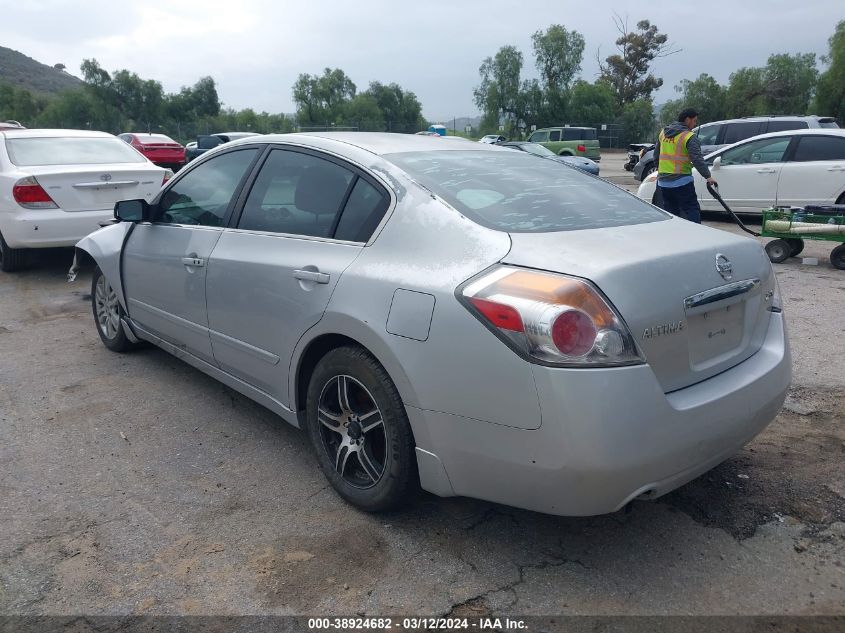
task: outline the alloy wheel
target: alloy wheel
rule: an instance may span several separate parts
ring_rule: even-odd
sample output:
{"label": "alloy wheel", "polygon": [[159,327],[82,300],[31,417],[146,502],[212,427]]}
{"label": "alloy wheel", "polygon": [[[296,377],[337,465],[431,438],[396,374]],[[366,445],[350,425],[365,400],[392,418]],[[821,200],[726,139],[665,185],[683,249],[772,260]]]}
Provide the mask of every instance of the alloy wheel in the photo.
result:
{"label": "alloy wheel", "polygon": [[324,386],[320,394],[317,414],[322,444],[337,473],[354,488],[365,489],[375,486],[384,475],[387,455],[387,439],[383,416],[372,394],[361,382],[348,375],[339,375],[330,379]]}
{"label": "alloy wheel", "polygon": [[120,315],[118,298],[114,290],[107,281],[104,275],[101,275],[97,282],[95,289],[95,308],[98,326],[105,337],[109,339],[114,339],[118,334],[120,330]]}

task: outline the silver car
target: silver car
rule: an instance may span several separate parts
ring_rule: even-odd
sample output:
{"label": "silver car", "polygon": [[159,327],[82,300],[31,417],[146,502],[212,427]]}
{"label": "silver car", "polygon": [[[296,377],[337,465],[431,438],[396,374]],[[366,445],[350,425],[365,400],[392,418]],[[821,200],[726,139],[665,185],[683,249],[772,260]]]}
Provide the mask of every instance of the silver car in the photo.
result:
{"label": "silver car", "polygon": [[440,496],[464,495],[553,514],[590,515],[614,511],[636,498],[656,498],[719,464],[758,434],[778,414],[791,378],[790,357],[776,278],[758,242],[678,219],[601,180],[521,152],[481,144],[447,143],[425,136],[358,133],[317,133],[267,136],[235,141],[205,154],[180,173],[152,200],[117,203],[118,223],[82,239],[77,248],[97,263],[92,282],[93,311],[100,338],[109,349],[124,353],[140,341],[150,341],[306,430],[325,474],[339,495],[364,510],[385,510],[411,498],[417,486]]}

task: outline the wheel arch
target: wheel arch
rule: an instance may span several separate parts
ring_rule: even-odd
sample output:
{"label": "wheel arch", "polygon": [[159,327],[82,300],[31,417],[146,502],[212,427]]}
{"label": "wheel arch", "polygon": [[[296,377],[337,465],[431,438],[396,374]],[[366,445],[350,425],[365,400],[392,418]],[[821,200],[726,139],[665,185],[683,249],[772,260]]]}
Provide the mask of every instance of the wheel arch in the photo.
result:
{"label": "wheel arch", "polygon": [[115,290],[122,307],[128,313],[122,282],[120,267],[120,262],[123,245],[133,225],[129,223],[118,223],[101,229],[80,240],[76,245],[74,262],[69,274],[74,276],[81,264],[92,263],[96,264],[101,270],[110,284]]}

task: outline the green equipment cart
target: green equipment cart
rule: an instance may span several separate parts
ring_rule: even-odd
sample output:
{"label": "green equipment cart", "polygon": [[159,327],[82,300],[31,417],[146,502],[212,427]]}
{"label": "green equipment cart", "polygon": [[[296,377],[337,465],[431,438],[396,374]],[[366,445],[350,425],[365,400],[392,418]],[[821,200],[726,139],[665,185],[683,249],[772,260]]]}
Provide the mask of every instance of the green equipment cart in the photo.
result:
{"label": "green equipment cart", "polygon": [[830,261],[834,267],[845,271],[845,205],[792,207],[791,208],[777,207],[764,210],[763,215],[761,236],[777,238],[766,244],[765,249],[771,261],[777,263],[798,255],[804,249],[804,240],[820,240],[840,242],[830,253]]}

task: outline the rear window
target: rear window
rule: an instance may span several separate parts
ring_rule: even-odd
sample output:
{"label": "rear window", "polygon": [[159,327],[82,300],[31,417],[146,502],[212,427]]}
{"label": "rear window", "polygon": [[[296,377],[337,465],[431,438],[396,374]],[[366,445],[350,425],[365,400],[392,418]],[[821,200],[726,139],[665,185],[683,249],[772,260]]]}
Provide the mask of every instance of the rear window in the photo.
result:
{"label": "rear window", "polygon": [[164,135],[152,134],[139,134],[135,136],[141,144],[175,144],[174,140]]}
{"label": "rear window", "polygon": [[400,167],[419,183],[446,201],[456,209],[480,225],[497,230],[518,233],[570,231],[649,223],[667,219],[667,215],[619,188],[555,161],[539,161],[526,153],[516,152],[437,151],[389,154],[384,157]]}
{"label": "rear window", "polygon": [[839,126],[836,121],[836,120],[830,117],[828,117],[819,119],[818,124],[819,122],[819,127],[824,128],[839,128]]}
{"label": "rear window", "polygon": [[65,137],[39,138],[6,138],[6,145],[10,160],[16,166],[35,166],[128,163],[145,163],[146,159],[124,142],[116,138],[97,138]]}

